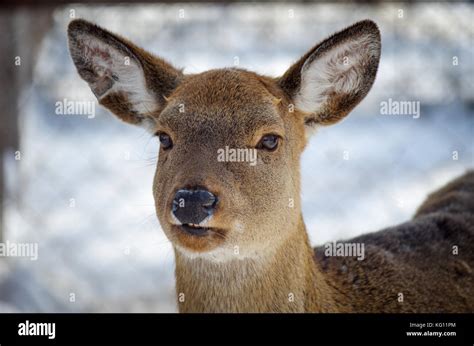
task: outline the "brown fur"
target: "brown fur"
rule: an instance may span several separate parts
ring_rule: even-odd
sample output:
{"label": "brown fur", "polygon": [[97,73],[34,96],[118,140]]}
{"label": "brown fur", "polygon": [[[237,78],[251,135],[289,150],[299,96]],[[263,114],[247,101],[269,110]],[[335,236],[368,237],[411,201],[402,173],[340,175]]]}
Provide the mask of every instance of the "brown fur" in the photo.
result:
{"label": "brown fur", "polygon": [[[301,213],[299,160],[307,141],[307,128],[314,125],[332,124],[346,116],[369,91],[375,78],[380,51],[380,35],[375,23],[368,21],[360,22],[329,38],[311,50],[290,68],[281,78],[271,78],[241,69],[220,69],[186,76],[161,59],[153,56],[123,39],[87,22],[80,20],[71,22],[69,29],[71,54],[81,76],[94,88],[98,80],[93,68],[84,56],[78,34],[86,33],[105,44],[115,48],[139,62],[148,87],[156,96],[156,109],[149,114],[138,114],[132,111],[126,94],[107,94],[106,88],[97,94],[101,103],[127,122],[140,123],[144,116],[153,119],[153,131],[167,133],[173,141],[173,149],[160,151],[153,187],[157,215],[164,231],[173,244],[176,256],[176,282],[179,310],[183,312],[284,312],[473,311],[473,206],[473,173],[469,174],[429,198],[412,221],[383,231],[355,238],[350,242],[363,242],[366,246],[366,259],[362,261],[345,257],[325,257],[320,247],[314,251],[310,246]],[[352,69],[360,79],[356,88],[348,93],[326,92],[330,96],[320,109],[307,113],[291,107],[301,87],[301,73],[303,67],[351,39],[366,36],[374,46],[373,54]],[[174,226],[170,211],[174,194],[180,188],[202,186],[220,198],[217,209],[208,226],[212,228],[206,237],[191,236]],[[217,161],[217,150],[226,146],[233,148],[254,148],[265,133],[280,136],[279,147],[273,152],[258,150],[258,165]],[[452,255],[452,245],[459,245],[459,256]],[[399,293],[403,293],[404,301],[398,302]]]}
{"label": "brown fur", "polygon": [[[412,220],[403,224],[388,229],[354,238],[350,242],[365,242],[367,260],[363,261],[347,258],[324,256],[324,248],[315,248],[316,257],[325,275],[338,290],[344,293],[344,299],[351,311],[364,312],[474,312],[474,277],[473,273],[474,257],[473,247],[474,241],[474,172],[469,172],[428,197]],[[403,293],[404,301],[398,302],[398,293]],[[459,247],[459,254],[453,254],[453,246]]]}

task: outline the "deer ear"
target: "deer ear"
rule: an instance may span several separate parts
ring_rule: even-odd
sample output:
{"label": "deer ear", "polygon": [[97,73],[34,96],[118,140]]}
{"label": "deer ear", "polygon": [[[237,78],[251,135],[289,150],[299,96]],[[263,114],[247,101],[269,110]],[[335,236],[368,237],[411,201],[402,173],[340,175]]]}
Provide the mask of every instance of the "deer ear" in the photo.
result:
{"label": "deer ear", "polygon": [[147,125],[161,110],[166,102],[166,98],[177,86],[183,74],[163,60],[148,53],[124,39],[86,21],[78,19],[73,21],[69,24],[68,31],[69,48],[71,56],[80,76],[87,82],[100,103],[124,121],[134,124]]}
{"label": "deer ear", "polygon": [[279,80],[279,84],[290,97],[296,109],[304,113],[305,123],[309,128],[319,124],[326,125],[336,123],[348,114],[368,93],[375,79],[379,61],[381,46],[379,30],[374,22],[366,20],[357,23],[335,34],[317,45],[292,66]]}

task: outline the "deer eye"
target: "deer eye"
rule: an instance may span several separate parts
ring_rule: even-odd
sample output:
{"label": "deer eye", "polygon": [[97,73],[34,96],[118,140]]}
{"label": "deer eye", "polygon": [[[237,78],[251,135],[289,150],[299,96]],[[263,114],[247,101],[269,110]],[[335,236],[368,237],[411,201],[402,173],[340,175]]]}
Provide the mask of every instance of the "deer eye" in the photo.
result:
{"label": "deer eye", "polygon": [[158,136],[162,149],[165,150],[171,149],[173,145],[173,143],[170,136],[165,133],[161,133],[163,132],[155,134]]}
{"label": "deer eye", "polygon": [[279,136],[271,134],[263,136],[257,145],[257,149],[261,149],[269,151],[275,151],[278,146],[279,140]]}

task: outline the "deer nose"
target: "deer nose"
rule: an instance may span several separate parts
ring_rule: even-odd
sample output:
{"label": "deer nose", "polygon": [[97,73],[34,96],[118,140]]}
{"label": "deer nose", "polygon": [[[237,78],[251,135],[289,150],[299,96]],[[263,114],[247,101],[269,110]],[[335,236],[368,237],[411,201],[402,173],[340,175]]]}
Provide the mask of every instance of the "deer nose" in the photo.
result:
{"label": "deer nose", "polygon": [[186,189],[181,189],[176,192],[173,202],[172,212],[179,221],[183,224],[192,224],[197,225],[214,213],[217,202],[217,197],[209,191],[201,189],[190,190]]}

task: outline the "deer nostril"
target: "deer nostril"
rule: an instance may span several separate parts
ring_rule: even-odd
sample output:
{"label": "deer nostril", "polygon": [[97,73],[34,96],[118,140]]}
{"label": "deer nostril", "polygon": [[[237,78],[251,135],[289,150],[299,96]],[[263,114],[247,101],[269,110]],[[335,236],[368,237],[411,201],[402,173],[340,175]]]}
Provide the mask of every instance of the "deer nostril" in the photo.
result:
{"label": "deer nostril", "polygon": [[175,199],[173,200],[172,211],[175,212],[179,207],[179,202]]}
{"label": "deer nostril", "polygon": [[207,190],[200,189],[194,190],[183,189],[177,191],[173,200],[172,211],[176,218],[183,224],[198,224],[214,213],[216,205],[218,200],[216,196]]}
{"label": "deer nostril", "polygon": [[208,196],[207,198],[208,199],[203,202],[202,206],[206,208],[214,208],[217,203],[217,196],[216,198],[213,194],[212,196]]}

